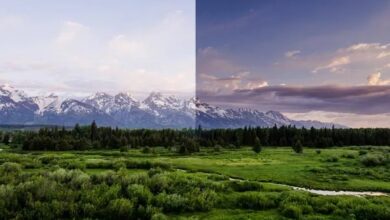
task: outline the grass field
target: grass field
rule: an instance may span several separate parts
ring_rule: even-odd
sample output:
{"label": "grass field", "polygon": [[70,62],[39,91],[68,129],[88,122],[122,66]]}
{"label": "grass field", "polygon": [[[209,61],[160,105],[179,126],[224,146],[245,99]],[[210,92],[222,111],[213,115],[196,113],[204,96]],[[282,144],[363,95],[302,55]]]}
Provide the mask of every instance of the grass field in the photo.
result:
{"label": "grass field", "polygon": [[[390,147],[364,147],[334,148],[317,150],[305,148],[303,154],[296,154],[289,147],[264,148],[261,153],[255,154],[250,148],[213,150],[202,148],[201,152],[186,156],[178,155],[175,151],[162,148],[155,148],[149,153],[142,153],[142,149],[132,149],[127,152],[121,152],[114,150],[55,152],[27,152],[11,149],[2,145],[0,155],[0,166],[3,171],[8,169],[9,164],[18,164],[22,169],[18,177],[22,182],[34,177],[58,175],[59,170],[66,173],[77,170],[92,179],[102,179],[121,174],[133,178],[149,178],[150,182],[145,182],[157,199],[152,199],[150,203],[159,208],[154,219],[174,218],[209,219],[280,219],[284,218],[307,219],[379,219],[390,216],[390,198],[385,196],[377,197],[329,196],[320,196],[298,191],[294,191],[289,187],[273,184],[278,183],[317,189],[390,192],[390,175],[389,164],[365,164],[366,157],[380,157],[389,153]],[[213,193],[215,201],[207,207],[196,205],[199,199],[191,203],[195,208],[190,209],[173,207],[165,207],[166,203],[160,204],[158,199],[161,192],[167,193],[169,199],[169,193],[177,194],[186,198],[187,192],[180,193],[180,187],[192,189],[197,188],[202,192],[207,189]],[[160,183],[162,188],[168,187],[162,191],[152,191],[156,186],[152,184],[154,175],[160,175],[179,188],[169,192],[169,186]],[[12,174],[6,173],[0,180],[2,185],[10,184],[5,177]],[[380,215],[373,215],[379,210],[384,212]],[[376,218],[367,217],[364,213],[369,213]],[[0,189],[0,197],[4,195]],[[15,185],[21,183],[16,181]]]}

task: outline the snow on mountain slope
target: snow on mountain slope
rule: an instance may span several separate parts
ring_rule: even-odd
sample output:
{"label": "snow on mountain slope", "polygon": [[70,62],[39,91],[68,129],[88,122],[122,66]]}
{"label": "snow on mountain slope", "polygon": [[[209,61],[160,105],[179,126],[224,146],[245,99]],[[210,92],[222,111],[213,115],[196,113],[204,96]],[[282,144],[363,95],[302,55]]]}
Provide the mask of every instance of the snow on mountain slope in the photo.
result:
{"label": "snow on mountain slope", "polygon": [[60,97],[53,94],[51,94],[47,96],[37,96],[32,98],[33,101],[36,105],[37,103],[38,108],[36,111],[37,114],[42,114],[46,111],[57,112],[58,114],[61,110],[61,105],[63,100]]}
{"label": "snow on mountain slope", "polygon": [[16,89],[13,87],[7,84],[5,84],[0,86],[0,96],[6,96],[13,100],[15,102],[20,102],[28,100],[28,98],[27,94],[20,90]]}
{"label": "snow on mountain slope", "polygon": [[[8,85],[4,85],[0,87],[0,123],[19,124],[29,123],[30,124],[38,123],[47,124],[62,124],[71,125],[75,123],[88,124],[94,120],[99,124],[109,126],[115,126],[133,128],[183,128],[194,127],[200,125],[205,128],[233,128],[249,126],[271,127],[275,125],[279,126],[286,125],[301,127],[333,127],[332,123],[324,123],[317,121],[298,121],[289,119],[281,113],[276,111],[269,111],[264,113],[257,110],[244,108],[236,109],[228,109],[210,105],[202,102],[195,98],[185,100],[177,98],[173,96],[166,96],[157,92],[152,92],[144,101],[139,101],[132,97],[131,94],[122,92],[115,95],[111,95],[103,92],[99,92],[91,96],[81,99],[64,99],[53,94],[46,96],[30,97],[25,93]],[[334,127],[344,127],[339,124]]]}

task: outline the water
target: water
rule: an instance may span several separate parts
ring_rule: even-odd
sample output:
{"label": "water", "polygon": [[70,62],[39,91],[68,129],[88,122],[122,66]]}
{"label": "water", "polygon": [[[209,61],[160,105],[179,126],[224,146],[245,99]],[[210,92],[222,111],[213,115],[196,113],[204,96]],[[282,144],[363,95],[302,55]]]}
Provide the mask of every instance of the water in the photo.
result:
{"label": "water", "polygon": [[381,192],[362,191],[361,192],[357,191],[341,191],[323,190],[309,189],[300,187],[290,186],[288,186],[295,190],[297,190],[309,192],[314,194],[332,196],[346,195],[355,196],[388,196],[388,194]]}
{"label": "water", "polygon": [[[382,192],[362,191],[341,191],[325,190],[311,189],[300,187],[293,186],[284,184],[272,183],[271,181],[271,183],[276,185],[288,187],[293,189],[294,190],[304,191],[309,192],[313,194],[331,196],[339,196],[343,195],[354,196],[389,196],[389,194]],[[230,181],[243,181],[245,180],[234,178],[229,178]]]}

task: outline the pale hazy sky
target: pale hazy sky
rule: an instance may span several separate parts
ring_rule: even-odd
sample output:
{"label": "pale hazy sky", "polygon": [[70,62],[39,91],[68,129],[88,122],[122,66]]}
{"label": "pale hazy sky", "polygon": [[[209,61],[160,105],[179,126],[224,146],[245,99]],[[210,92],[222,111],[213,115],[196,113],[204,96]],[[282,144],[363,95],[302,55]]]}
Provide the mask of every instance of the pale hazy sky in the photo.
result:
{"label": "pale hazy sky", "polygon": [[72,96],[86,95],[98,91],[103,91],[113,93],[120,91],[128,91],[140,95],[153,91],[171,92],[180,95],[192,96],[195,88],[195,1],[191,0],[126,0],[77,0],[55,1],[48,0],[36,1],[10,0],[0,0],[0,83],[7,83],[31,93],[38,94],[44,94],[52,92]]}

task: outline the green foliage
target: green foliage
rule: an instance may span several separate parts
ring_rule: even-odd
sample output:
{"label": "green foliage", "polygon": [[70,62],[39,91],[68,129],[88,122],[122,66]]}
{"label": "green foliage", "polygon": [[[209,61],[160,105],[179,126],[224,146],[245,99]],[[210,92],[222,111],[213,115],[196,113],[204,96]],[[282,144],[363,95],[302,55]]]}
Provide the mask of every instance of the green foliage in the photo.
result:
{"label": "green foliage", "polygon": [[295,153],[303,153],[303,148],[302,143],[300,139],[296,140],[296,141],[292,147]]}
{"label": "green foliage", "polygon": [[326,162],[338,162],[339,158],[338,160],[338,157],[334,156],[332,156],[325,159]]}
{"label": "green foliage", "polygon": [[261,147],[261,143],[259,138],[256,136],[253,147],[252,146],[252,150],[256,153],[260,153],[262,149]]}
{"label": "green foliage", "polygon": [[328,128],[314,129],[298,128],[290,126],[283,126],[270,128],[252,127],[248,127],[233,129],[184,129],[180,130],[170,129],[153,130],[141,129],[136,129],[132,130],[107,127],[98,127],[93,121],[90,126],[81,126],[77,124],[72,130],[53,128],[44,128],[36,132],[27,131],[23,132],[4,133],[1,138],[3,142],[8,142],[12,139],[14,146],[22,145],[24,150],[83,150],[108,148],[109,149],[120,149],[125,150],[124,146],[131,146],[135,148],[150,146],[151,148],[159,146],[167,147],[177,145],[178,152],[182,154],[188,154],[199,152],[200,146],[209,147],[220,145],[232,149],[240,148],[240,146],[253,146],[255,152],[259,151],[259,146],[292,146],[297,153],[302,152],[303,146],[320,148],[324,148],[334,146],[363,146],[367,145],[382,146],[390,145],[390,129],[342,129]]}
{"label": "green foliage", "polygon": [[382,155],[365,155],[361,160],[362,164],[363,164],[368,167],[378,166],[385,165],[390,163],[390,160],[388,156],[386,157]]}
{"label": "green foliage", "polygon": [[230,187],[235,191],[239,192],[252,191],[259,191],[263,190],[263,185],[257,182],[249,181],[230,181],[229,183],[229,187]]}
{"label": "green foliage", "polygon": [[[182,160],[189,166],[194,166],[190,161],[205,157],[201,164],[210,168],[213,163],[225,165],[227,160],[238,164],[239,172],[248,172],[247,168],[259,162],[248,147],[240,150],[235,149],[227,150],[216,155],[199,156],[199,154],[182,158],[167,151],[166,157],[140,154],[139,150],[133,150],[124,155],[116,151],[49,153],[38,152],[23,154],[8,153],[2,152],[0,158],[0,219],[163,219],[187,217],[218,212],[228,213],[225,217],[234,212],[257,213],[257,218],[267,218],[271,212],[275,219],[292,218],[310,219],[325,216],[331,219],[389,219],[390,200],[386,197],[319,196],[299,191],[293,191],[289,188],[255,181],[249,181],[245,178],[241,181],[231,179],[226,175],[215,174],[209,169],[207,173],[197,170],[191,173],[172,169],[171,161]],[[341,160],[356,166],[360,165],[361,169],[371,171],[372,176],[383,175],[386,179],[385,167],[366,168],[363,164],[350,160]],[[291,157],[290,148],[263,151],[263,156],[280,156],[280,152]],[[332,151],[325,149],[323,155],[314,158],[319,161],[329,156]],[[217,173],[223,174],[235,168],[230,163],[226,170],[222,169]],[[313,174],[322,177],[328,168],[326,167]],[[248,165],[242,165],[232,154],[241,157]],[[337,155],[348,154],[351,150],[339,149]],[[26,168],[26,164],[38,163],[38,168]],[[355,169],[339,168],[337,172],[351,172]],[[374,147],[368,156],[380,155]],[[222,156],[228,159],[219,161]],[[170,163],[162,162],[168,159]],[[314,156],[308,153],[309,157]]]}

